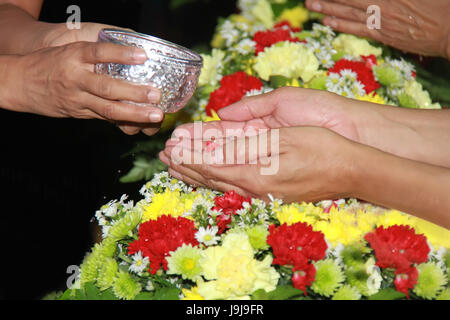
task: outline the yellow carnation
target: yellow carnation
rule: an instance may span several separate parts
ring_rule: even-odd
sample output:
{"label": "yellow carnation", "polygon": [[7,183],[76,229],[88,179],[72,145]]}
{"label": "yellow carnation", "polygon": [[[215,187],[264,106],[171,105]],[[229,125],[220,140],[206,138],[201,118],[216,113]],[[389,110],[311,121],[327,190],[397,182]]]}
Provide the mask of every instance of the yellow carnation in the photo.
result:
{"label": "yellow carnation", "polygon": [[258,1],[253,7],[250,11],[250,12],[253,16],[257,22],[259,22],[264,25],[265,28],[269,29],[273,27],[274,23],[274,14],[270,3],[266,0],[258,0]]}
{"label": "yellow carnation", "polygon": [[203,65],[199,79],[198,85],[203,86],[209,84],[214,86],[218,83],[220,66],[225,56],[225,52],[221,50],[217,49],[213,49],[211,55],[202,55],[203,61]]}
{"label": "yellow carnation", "polygon": [[382,48],[377,48],[373,46],[366,40],[352,35],[346,34],[341,34],[337,37],[336,37],[332,44],[334,48],[338,51],[344,52],[344,54],[348,54],[356,57],[374,55],[377,57],[382,54]]}
{"label": "yellow carnation", "polygon": [[291,9],[285,9],[279,17],[278,16],[277,22],[284,21],[288,21],[292,27],[298,28],[299,27],[303,27],[303,23],[307,22],[309,18],[309,11],[303,7],[301,6],[297,6]]}
{"label": "yellow carnation", "polygon": [[204,251],[204,256],[201,263],[203,267],[203,274],[206,280],[212,280],[198,283],[198,293],[206,299],[250,299],[249,295],[255,291],[261,289],[269,292],[275,289],[279,279],[279,275],[271,265],[273,259],[269,254],[263,261],[259,261],[254,258],[254,252],[247,235],[239,232],[240,233],[231,233],[226,236],[223,241],[222,246],[210,247]]}
{"label": "yellow carnation", "polygon": [[270,76],[277,75],[283,76],[287,78],[301,78],[306,82],[310,81],[316,74],[319,67],[319,63],[313,52],[304,45],[299,43],[285,42],[281,42],[266,49],[257,56],[254,68],[255,70],[262,79],[268,81]]}

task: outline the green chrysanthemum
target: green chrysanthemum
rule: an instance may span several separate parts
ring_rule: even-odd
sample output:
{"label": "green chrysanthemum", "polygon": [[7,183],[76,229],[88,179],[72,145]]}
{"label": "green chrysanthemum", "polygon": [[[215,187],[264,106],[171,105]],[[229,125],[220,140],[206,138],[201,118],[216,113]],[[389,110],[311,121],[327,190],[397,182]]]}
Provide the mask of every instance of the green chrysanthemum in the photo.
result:
{"label": "green chrysanthemum", "polygon": [[364,258],[364,254],[360,247],[359,247],[355,245],[350,245],[348,246],[347,246],[342,250],[341,255],[343,261],[346,266],[352,266],[359,267],[363,264],[365,263]]}
{"label": "green chrysanthemum", "polygon": [[119,271],[115,280],[113,287],[113,292],[118,298],[127,300],[131,300],[137,296],[141,292],[142,288],[140,284],[134,280],[132,278],[127,272],[123,271]]}
{"label": "green chrysanthemum", "polygon": [[379,66],[375,66],[373,67],[373,71],[376,77],[381,84],[388,87],[397,87],[395,88],[401,87],[404,83],[404,79],[400,71],[397,70],[389,66],[383,65]]}
{"label": "green chrysanthemum", "polygon": [[436,299],[437,300],[450,300],[450,288],[446,288],[446,289],[442,291]]}
{"label": "green chrysanthemum", "polygon": [[342,285],[338,290],[333,297],[332,300],[357,300],[361,299],[361,295],[357,288],[353,287],[349,285]]}
{"label": "green chrysanthemum", "polygon": [[413,291],[419,296],[426,299],[432,299],[436,298],[438,294],[444,287],[447,283],[447,277],[443,270],[435,263],[431,262],[420,264],[417,268],[419,272],[419,276],[415,287]]}
{"label": "green chrysanthemum", "polygon": [[142,212],[139,210],[132,210],[127,212],[124,217],[116,222],[111,228],[108,234],[108,238],[113,240],[118,241],[124,238],[141,222],[142,216]]}
{"label": "green chrysanthemum", "polygon": [[107,289],[111,287],[114,283],[116,275],[117,275],[118,267],[116,260],[112,258],[106,258],[102,266],[100,267],[97,280],[97,284],[102,291]]}
{"label": "green chrysanthemum", "polygon": [[82,287],[86,283],[94,281],[97,277],[99,268],[103,263],[105,259],[103,252],[103,248],[101,244],[96,244],[92,250],[92,252],[87,255],[84,260],[80,267],[80,283]]}
{"label": "green chrysanthemum", "polygon": [[310,288],[315,292],[326,297],[331,297],[338,288],[345,279],[343,272],[340,266],[332,259],[326,259],[314,263],[316,269],[316,273],[315,280]]}
{"label": "green chrysanthemum", "polygon": [[249,240],[254,250],[264,250],[268,248],[268,245],[266,241],[269,234],[269,232],[267,228],[261,225],[257,225],[246,229],[246,232],[249,238]]}
{"label": "green chrysanthemum", "polygon": [[419,108],[419,106],[416,102],[413,97],[410,96],[403,91],[397,96],[400,106],[407,108],[415,109]]}
{"label": "green chrysanthemum", "polygon": [[173,252],[166,259],[168,263],[168,274],[177,274],[181,275],[183,279],[189,279],[194,281],[200,277],[202,272],[202,267],[200,261],[203,255],[202,250],[189,244],[189,245],[184,244]]}
{"label": "green chrysanthemum", "polygon": [[447,250],[443,257],[443,260],[447,268],[450,268],[450,250]]}
{"label": "green chrysanthemum", "polygon": [[367,282],[369,278],[369,276],[366,271],[365,268],[364,264],[362,264],[358,266],[352,266],[348,268],[347,269],[345,273],[347,279],[347,283],[352,286],[358,289],[363,295],[367,296],[372,295],[368,293],[368,289]]}

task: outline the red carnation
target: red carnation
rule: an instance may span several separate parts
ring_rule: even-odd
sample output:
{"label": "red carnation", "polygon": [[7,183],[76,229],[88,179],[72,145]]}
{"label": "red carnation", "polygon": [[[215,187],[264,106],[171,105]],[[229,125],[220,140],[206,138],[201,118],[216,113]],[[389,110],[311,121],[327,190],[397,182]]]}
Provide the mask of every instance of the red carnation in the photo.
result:
{"label": "red carnation", "polygon": [[269,231],[270,233],[267,239],[267,243],[272,247],[274,256],[273,264],[284,265],[291,265],[300,270],[304,270],[305,265],[311,260],[315,261],[323,259],[326,255],[327,245],[323,233],[314,231],[311,226],[305,223],[296,223],[290,226],[284,224],[278,227],[274,225],[269,225]]}
{"label": "red carnation", "polygon": [[209,102],[206,107],[206,111],[207,115],[212,116],[211,110],[217,112],[221,109],[241,100],[245,95],[248,92],[252,90],[259,90],[263,87],[263,83],[257,78],[249,75],[242,71],[239,71],[233,74],[225,76],[221,79],[219,88],[211,93]]}
{"label": "red carnation", "polygon": [[294,266],[293,272],[294,270],[294,274],[292,276],[292,282],[295,288],[296,288],[303,291],[305,295],[307,294],[306,290],[306,286],[310,286],[315,280],[316,270],[313,264],[308,264],[302,269],[297,270]]}
{"label": "red carnation", "polygon": [[335,73],[339,74],[343,70],[351,70],[357,74],[357,80],[363,84],[366,93],[368,94],[380,88],[380,84],[376,81],[371,66],[370,68],[368,62],[370,58],[370,56],[367,61],[361,62],[363,61],[353,61],[345,59],[341,59],[335,63],[333,67],[328,70],[328,74]]}
{"label": "red carnation", "polygon": [[292,42],[299,42],[299,38],[293,38],[291,35],[291,28],[289,23],[287,28],[286,22],[271,30],[263,31],[256,32],[252,40],[256,43],[255,50],[255,54],[258,55],[259,53],[264,51],[266,47],[270,47],[275,44],[279,42],[287,41]]}
{"label": "red carnation", "polygon": [[243,203],[247,202],[251,205],[251,197],[246,198],[238,194],[233,190],[226,193],[222,196],[219,196],[214,199],[216,206],[211,209],[219,212],[221,210],[222,214],[217,217],[217,222],[219,229],[219,233],[223,233],[228,227],[231,222],[231,216],[236,214],[237,210],[243,209]]}
{"label": "red carnation", "polygon": [[164,270],[167,270],[167,263],[166,258],[170,252],[175,250],[184,244],[192,244],[194,247],[198,245],[195,235],[197,231],[194,226],[194,222],[182,217],[175,218],[171,216],[164,215],[155,220],[151,220],[141,224],[138,232],[139,238],[130,244],[127,253],[131,255],[141,251],[144,257],[149,257],[150,263],[150,267],[149,271],[154,274],[160,269],[162,263]]}
{"label": "red carnation", "polygon": [[408,269],[401,272],[396,270],[394,284],[396,288],[396,290],[403,293],[409,298],[409,289],[413,289],[416,284],[417,284],[418,276],[418,270],[414,267],[410,266]]}
{"label": "red carnation", "polygon": [[416,234],[414,229],[407,226],[401,226],[395,225],[388,228],[380,227],[373,232],[366,235],[365,240],[369,242],[370,246],[374,249],[377,261],[377,265],[382,268],[396,268],[399,273],[409,269],[413,263],[422,263],[427,261],[430,250],[425,236]]}

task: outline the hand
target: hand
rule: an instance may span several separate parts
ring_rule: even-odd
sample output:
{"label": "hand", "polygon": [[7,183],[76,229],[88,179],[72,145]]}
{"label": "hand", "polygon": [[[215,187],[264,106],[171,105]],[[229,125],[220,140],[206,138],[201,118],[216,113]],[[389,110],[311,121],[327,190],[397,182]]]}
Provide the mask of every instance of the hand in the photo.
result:
{"label": "hand", "polygon": [[[347,197],[352,194],[354,185],[352,167],[355,160],[355,151],[358,145],[326,129],[314,127],[293,127],[279,129],[279,144],[274,139],[272,131],[268,135],[269,139],[268,143],[271,147],[267,155],[250,153],[251,138],[239,137],[236,144],[229,141],[214,151],[223,154],[222,159],[227,159],[227,153],[234,148],[232,155],[234,160],[239,159],[239,152],[243,152],[246,160],[244,164],[194,164],[193,157],[200,152],[204,159],[211,150],[208,146],[208,142],[203,141],[201,150],[196,149],[193,139],[185,141],[169,140],[164,151],[160,152],[160,159],[169,166],[169,173],[173,176],[195,186],[202,186],[223,191],[234,190],[244,196],[250,196],[267,200],[269,194],[288,202],[314,201]],[[268,165],[273,167],[277,160],[279,165],[278,170],[266,175],[261,174]],[[241,144],[245,138],[246,149],[235,147]],[[259,134],[257,139],[265,139],[267,135]],[[177,128],[173,134],[177,136]],[[181,132],[184,137],[186,132]]]}
{"label": "hand", "polygon": [[[394,1],[372,0],[306,0],[306,7],[311,10],[326,14],[323,23],[338,31],[353,34],[364,37],[368,37],[401,50],[428,56],[441,56],[450,59],[450,27],[447,22],[450,9],[450,2],[446,0],[425,1],[421,0],[398,0]],[[367,20],[369,16],[366,12],[370,5],[377,5],[381,10],[381,29],[370,30],[367,26]]]}
{"label": "hand", "polygon": [[117,122],[126,134],[136,134],[142,129],[147,134],[154,134],[159,128],[164,116],[161,110],[152,106],[144,107],[122,102],[123,100],[150,104],[158,103],[160,99],[160,91],[149,86],[136,85],[102,75],[98,75],[93,72],[93,65],[102,62],[111,62],[127,64],[142,64],[146,59],[145,52],[140,49],[105,43],[99,43],[78,42],[63,46],[43,49],[27,55],[15,57],[15,63],[8,72],[11,98],[9,109],[25,112],[29,112],[54,117],[95,118]]}

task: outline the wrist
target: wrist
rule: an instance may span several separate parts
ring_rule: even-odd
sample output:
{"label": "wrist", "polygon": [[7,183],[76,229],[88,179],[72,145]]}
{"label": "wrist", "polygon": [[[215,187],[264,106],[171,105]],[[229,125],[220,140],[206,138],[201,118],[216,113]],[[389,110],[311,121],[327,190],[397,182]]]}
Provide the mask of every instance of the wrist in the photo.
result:
{"label": "wrist", "polygon": [[1,108],[8,109],[6,110],[25,112],[23,105],[20,100],[23,95],[21,94],[22,88],[22,83],[20,79],[20,76],[22,73],[20,65],[21,56],[15,55],[4,55],[0,57],[0,104]]}

